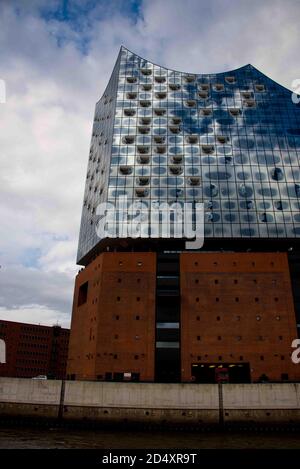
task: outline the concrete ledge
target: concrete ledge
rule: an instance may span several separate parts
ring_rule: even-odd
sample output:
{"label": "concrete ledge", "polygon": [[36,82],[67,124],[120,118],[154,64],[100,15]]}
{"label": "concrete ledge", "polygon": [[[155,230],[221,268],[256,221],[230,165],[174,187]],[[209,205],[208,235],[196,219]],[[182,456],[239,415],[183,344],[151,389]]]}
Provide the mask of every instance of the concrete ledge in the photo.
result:
{"label": "concrete ledge", "polygon": [[0,378],[0,402],[28,403],[33,404],[38,404],[59,405],[60,400],[62,381],[46,380],[39,380],[15,378]]}
{"label": "concrete ledge", "polygon": [[96,422],[158,424],[186,424],[191,425],[212,424],[270,424],[300,424],[300,384],[287,383],[281,384],[225,384],[221,386],[210,384],[169,384],[68,381],[43,381],[26,379],[0,378],[0,418],[13,418],[52,419],[62,422]]}
{"label": "concrete ledge", "polygon": [[273,424],[300,424],[300,409],[272,409],[262,410],[254,409],[256,410],[236,409],[224,410],[224,423],[227,424],[231,423],[258,424],[266,424],[264,425]]}
{"label": "concrete ledge", "polygon": [[170,384],[138,383],[111,383],[107,382],[67,381],[65,384],[65,393],[64,404],[68,406],[75,406],[116,407],[120,408],[125,407],[141,408],[184,409],[219,409],[218,387],[215,385],[205,384],[200,386],[191,384]]}
{"label": "concrete ledge", "polygon": [[288,383],[279,383],[274,384],[270,383],[266,383],[262,384],[226,384],[222,386],[223,394],[223,405],[224,409],[300,409],[300,384]]}
{"label": "concrete ledge", "polygon": [[69,406],[64,406],[63,420],[68,421],[72,420],[79,421],[86,419],[96,421],[122,423],[120,422],[137,423],[143,423],[148,424],[153,423],[160,424],[166,424],[170,423],[175,424],[212,424],[216,425],[219,421],[219,410],[185,409],[156,409],[146,408],[142,409],[132,408],[113,408],[85,407],[79,406],[75,407]]}
{"label": "concrete ledge", "polygon": [[52,419],[58,419],[59,405],[53,405],[37,404],[35,405],[31,404],[9,403],[0,403],[0,418],[17,418]]}

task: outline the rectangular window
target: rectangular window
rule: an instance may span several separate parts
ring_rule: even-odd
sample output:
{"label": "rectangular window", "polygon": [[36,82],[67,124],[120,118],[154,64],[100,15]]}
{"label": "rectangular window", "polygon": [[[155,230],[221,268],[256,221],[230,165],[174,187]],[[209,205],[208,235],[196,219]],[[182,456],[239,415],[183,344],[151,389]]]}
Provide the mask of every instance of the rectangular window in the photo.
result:
{"label": "rectangular window", "polygon": [[156,327],[162,329],[179,329],[179,322],[164,322],[166,323],[161,322],[157,322]]}
{"label": "rectangular window", "polygon": [[179,329],[157,329],[156,334],[156,340],[159,342],[179,342],[179,338],[180,334],[179,333]]}
{"label": "rectangular window", "polygon": [[79,287],[78,300],[78,301],[77,305],[80,306],[85,303],[87,302],[88,288],[88,281],[87,281]]}
{"label": "rectangular window", "polygon": [[116,381],[123,381],[123,378],[124,376],[122,372],[115,372],[113,375],[113,380]]}
{"label": "rectangular window", "polygon": [[179,348],[179,342],[169,342],[157,341],[156,344],[156,348]]}

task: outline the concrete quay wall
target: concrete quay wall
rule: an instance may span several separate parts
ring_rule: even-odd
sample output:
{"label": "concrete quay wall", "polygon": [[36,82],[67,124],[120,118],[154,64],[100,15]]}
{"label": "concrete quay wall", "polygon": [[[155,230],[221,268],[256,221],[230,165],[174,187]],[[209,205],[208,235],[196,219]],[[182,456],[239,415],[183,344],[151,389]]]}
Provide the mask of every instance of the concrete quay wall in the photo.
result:
{"label": "concrete quay wall", "polygon": [[53,381],[10,378],[0,378],[0,418],[30,418],[49,419],[65,421],[132,422],[148,423],[201,424],[237,423],[300,424],[300,384],[291,383],[275,384],[167,384],[72,381]]}

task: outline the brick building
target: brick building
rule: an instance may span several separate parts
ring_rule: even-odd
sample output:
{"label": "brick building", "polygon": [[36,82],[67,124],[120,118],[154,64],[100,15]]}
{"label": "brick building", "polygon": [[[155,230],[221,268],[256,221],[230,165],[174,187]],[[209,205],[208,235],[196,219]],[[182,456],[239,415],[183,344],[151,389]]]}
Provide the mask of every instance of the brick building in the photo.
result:
{"label": "brick building", "polygon": [[291,362],[291,342],[297,335],[293,299],[287,253],[190,253],[157,255],[153,252],[127,253],[114,252],[101,254],[83,270],[78,275],[76,280],[68,366],[68,378],[96,380],[120,380],[206,382],[214,382],[217,367],[227,368],[231,382],[259,381],[264,374],[272,381],[300,380],[300,369]]}
{"label": "brick building", "polygon": [[[300,104],[294,103],[291,93],[250,65],[225,73],[196,75],[167,69],[144,59],[122,47],[106,90],[96,105],[83,205],[77,263],[84,266],[76,277],[67,372],[69,379],[128,380],[167,382],[217,382],[296,381],[300,379],[300,367],[291,362],[291,342],[298,336],[300,320],[300,194]],[[192,236],[176,231],[187,202],[191,206],[190,228],[198,223],[198,207],[202,206],[204,245],[187,243]]]}
{"label": "brick building", "polygon": [[0,320],[0,337],[5,343],[5,347],[6,363],[0,363],[0,376],[30,378],[40,375],[45,375],[49,378],[58,379],[65,379],[70,329],[65,329],[58,326],[51,327],[31,324]]}

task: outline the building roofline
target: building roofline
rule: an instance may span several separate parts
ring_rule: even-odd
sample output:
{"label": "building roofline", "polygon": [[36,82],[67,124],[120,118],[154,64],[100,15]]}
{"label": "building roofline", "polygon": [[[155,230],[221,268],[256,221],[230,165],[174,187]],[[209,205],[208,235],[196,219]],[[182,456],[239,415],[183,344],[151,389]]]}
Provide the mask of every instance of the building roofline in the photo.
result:
{"label": "building roofline", "polygon": [[277,82],[261,71],[256,67],[249,63],[234,69],[226,70],[221,72],[201,73],[190,72],[182,71],[170,68],[156,63],[137,54],[129,49],[125,45],[121,45],[118,57],[122,50],[126,50],[140,59],[149,62],[153,65],[160,67],[172,72],[190,75],[196,75],[205,77],[209,75],[217,75],[221,76],[225,74],[232,73],[248,68],[252,68],[271,81],[291,93],[291,90],[281,84]]}
{"label": "building roofline", "polygon": [[149,62],[154,65],[165,69],[173,72],[190,75],[199,75],[203,76],[212,75],[222,75],[226,74],[230,72],[235,72],[244,68],[251,67],[255,68],[249,63],[235,69],[228,70],[222,71],[224,72],[199,73],[184,71],[179,70],[170,68],[157,63],[143,57],[127,48],[126,46],[122,45],[121,46],[120,51],[125,50],[136,56],[142,60]]}
{"label": "building roofline", "polygon": [[3,319],[0,318],[0,324],[3,323],[15,324],[23,326],[28,326],[45,328],[52,329],[58,327],[62,330],[70,330],[70,328],[63,327],[58,324],[53,324],[52,326],[43,324],[30,323],[26,322],[16,321],[11,320]]}

